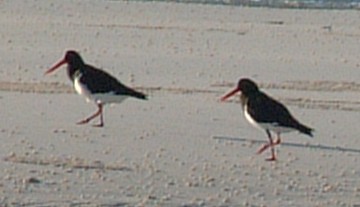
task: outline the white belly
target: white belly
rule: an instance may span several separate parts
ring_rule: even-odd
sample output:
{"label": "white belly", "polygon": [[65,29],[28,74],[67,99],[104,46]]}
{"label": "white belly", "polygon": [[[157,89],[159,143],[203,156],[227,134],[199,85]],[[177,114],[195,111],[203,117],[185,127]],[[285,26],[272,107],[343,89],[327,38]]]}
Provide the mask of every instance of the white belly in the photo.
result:
{"label": "white belly", "polygon": [[256,127],[256,128],[261,129],[269,130],[274,132],[278,134],[280,133],[284,133],[294,131],[294,129],[292,128],[280,126],[276,122],[272,123],[259,123],[254,120],[248,112],[247,109],[247,105],[245,105],[244,108],[244,113],[245,117],[249,123]]}
{"label": "white belly", "polygon": [[96,93],[98,94],[94,94],[90,95],[89,99],[95,101],[96,103],[100,103],[104,104],[109,103],[120,103],[125,100],[128,96],[120,95],[115,95],[110,93],[106,94],[102,93]]}

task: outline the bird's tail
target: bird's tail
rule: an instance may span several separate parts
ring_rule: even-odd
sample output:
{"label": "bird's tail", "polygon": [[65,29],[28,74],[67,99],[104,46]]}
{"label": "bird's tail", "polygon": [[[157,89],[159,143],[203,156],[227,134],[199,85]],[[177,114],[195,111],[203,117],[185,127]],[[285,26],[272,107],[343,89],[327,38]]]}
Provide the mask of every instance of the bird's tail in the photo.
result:
{"label": "bird's tail", "polygon": [[140,99],[147,100],[147,95],[144,94],[140,92],[133,90],[132,90],[131,94],[128,95],[132,95],[130,96]]}
{"label": "bird's tail", "polygon": [[312,131],[313,133],[314,129],[308,127],[302,124],[298,123],[298,126],[296,127],[300,132],[305,134],[311,137],[313,137]]}

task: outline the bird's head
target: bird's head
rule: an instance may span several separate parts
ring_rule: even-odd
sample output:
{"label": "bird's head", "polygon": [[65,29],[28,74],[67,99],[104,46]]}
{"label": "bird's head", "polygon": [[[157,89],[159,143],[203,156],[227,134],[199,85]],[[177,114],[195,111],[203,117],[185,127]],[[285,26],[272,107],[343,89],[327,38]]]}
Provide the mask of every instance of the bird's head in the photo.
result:
{"label": "bird's head", "polygon": [[54,71],[60,67],[61,66],[65,64],[67,64],[73,67],[77,67],[83,65],[84,65],[84,63],[81,57],[76,51],[70,50],[66,52],[65,57],[49,69],[44,73],[47,74],[48,74]]}
{"label": "bird's head", "polygon": [[221,98],[221,101],[224,101],[230,97],[234,95],[238,92],[241,92],[243,95],[248,96],[259,91],[259,89],[256,83],[253,81],[247,78],[242,78],[244,79],[240,79],[236,87],[231,91],[225,95]]}

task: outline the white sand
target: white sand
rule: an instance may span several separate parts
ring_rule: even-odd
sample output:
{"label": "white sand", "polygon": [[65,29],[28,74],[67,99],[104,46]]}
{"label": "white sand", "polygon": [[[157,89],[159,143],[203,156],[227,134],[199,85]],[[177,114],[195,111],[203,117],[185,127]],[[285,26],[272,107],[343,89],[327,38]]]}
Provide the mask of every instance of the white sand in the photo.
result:
{"label": "white sand", "polygon": [[[360,130],[358,126],[360,105],[359,96],[360,13],[356,11],[287,10],[186,4],[103,1],[35,1],[8,0],[0,2],[0,50],[1,64],[0,71],[1,107],[0,136],[2,140],[0,169],[0,206],[192,206],[360,206]],[[218,98],[230,89],[240,77],[249,77],[259,82],[263,89],[286,104],[297,118],[316,129],[314,140],[297,133],[283,134],[283,144],[277,148],[278,161],[270,163],[263,160],[270,154],[255,155],[256,150],[267,140],[265,133],[252,127],[245,121],[238,102],[219,103]],[[95,111],[96,107],[73,93],[68,93],[70,84],[64,69],[45,77],[44,71],[62,57],[67,49],[78,49],[86,62],[105,69],[126,84],[137,87],[150,95],[148,102],[130,99],[120,105],[105,108],[105,127],[101,129],[74,125],[77,121]],[[60,87],[50,88],[48,83],[58,83]],[[322,28],[331,25],[331,31]]]}

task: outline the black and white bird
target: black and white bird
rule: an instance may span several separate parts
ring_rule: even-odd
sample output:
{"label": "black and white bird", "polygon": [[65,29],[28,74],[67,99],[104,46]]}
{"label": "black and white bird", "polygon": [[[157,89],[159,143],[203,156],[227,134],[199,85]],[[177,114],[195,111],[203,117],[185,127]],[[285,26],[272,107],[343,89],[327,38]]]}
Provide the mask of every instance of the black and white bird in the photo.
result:
{"label": "black and white bird", "polygon": [[[271,149],[271,157],[266,160],[271,161],[276,160],[275,151],[274,147],[282,142],[279,134],[296,130],[309,136],[312,137],[313,129],[310,128],[302,124],[294,118],[286,107],[281,103],[271,97],[260,91],[256,83],[249,79],[245,78],[239,80],[238,84],[235,89],[234,89],[222,97],[220,101],[224,101],[228,98],[234,95],[238,92],[241,92],[240,99],[243,111],[246,119],[253,125],[258,128],[265,129],[267,135],[269,139],[269,143],[266,144],[258,150],[258,155],[270,147]],[[274,132],[277,136],[277,140],[273,140],[271,132]]]}
{"label": "black and white bird", "polygon": [[100,116],[100,123],[93,126],[104,127],[103,114],[103,105],[110,103],[120,103],[129,97],[132,97],[140,99],[147,99],[146,95],[142,93],[128,87],[121,83],[115,78],[106,72],[85,63],[79,54],[75,51],[67,51],[64,58],[52,67],[45,72],[46,75],[54,71],[61,66],[68,63],[67,72],[69,77],[72,82],[77,93],[86,97],[87,101],[92,101],[96,103],[98,110],[94,114],[89,117],[78,122],[77,124],[84,124],[99,116]]}

